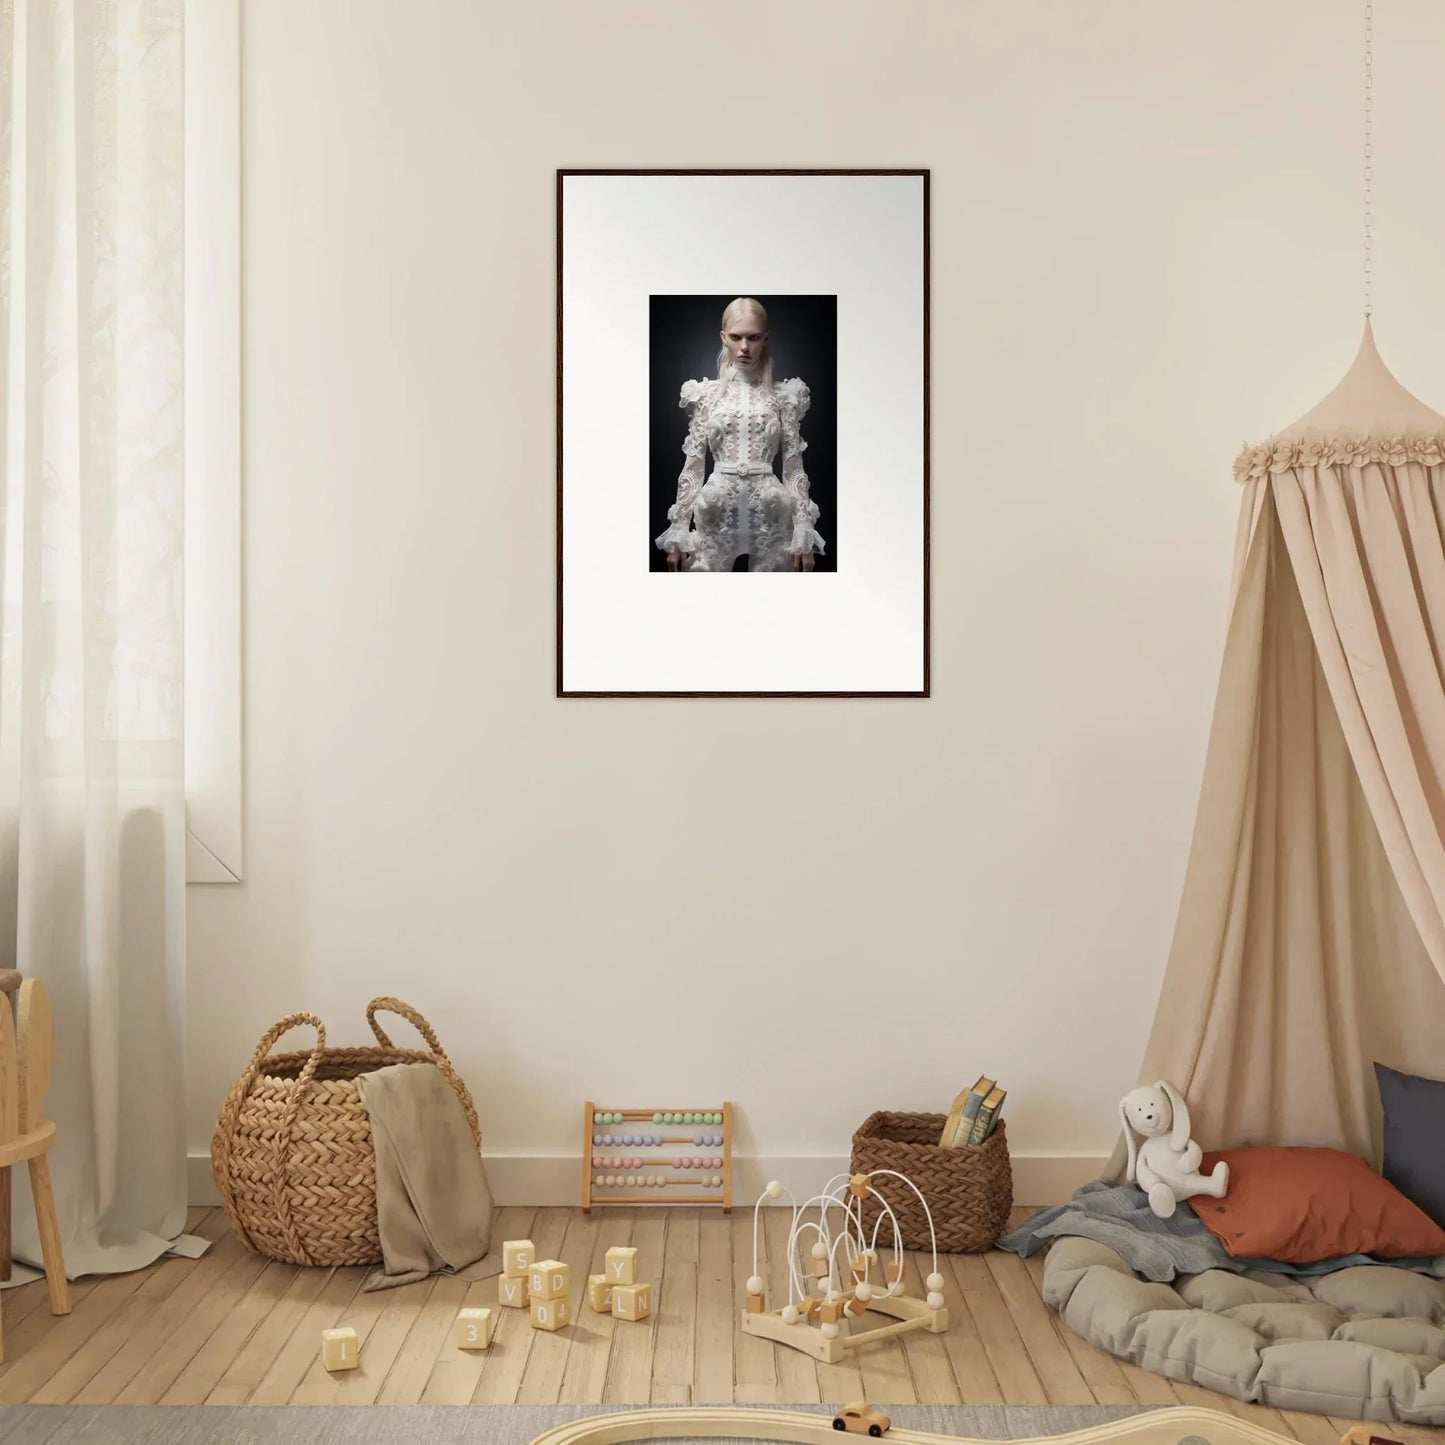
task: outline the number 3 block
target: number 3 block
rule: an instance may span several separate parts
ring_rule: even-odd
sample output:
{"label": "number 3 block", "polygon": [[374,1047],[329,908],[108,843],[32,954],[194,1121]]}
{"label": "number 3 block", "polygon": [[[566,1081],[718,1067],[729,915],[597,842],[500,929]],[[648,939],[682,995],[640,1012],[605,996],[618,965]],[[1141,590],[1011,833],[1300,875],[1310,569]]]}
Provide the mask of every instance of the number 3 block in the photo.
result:
{"label": "number 3 block", "polygon": [[466,1350],[485,1349],[490,1345],[492,1326],[492,1311],[487,1308],[464,1308],[458,1314],[455,1326],[455,1344],[458,1349]]}

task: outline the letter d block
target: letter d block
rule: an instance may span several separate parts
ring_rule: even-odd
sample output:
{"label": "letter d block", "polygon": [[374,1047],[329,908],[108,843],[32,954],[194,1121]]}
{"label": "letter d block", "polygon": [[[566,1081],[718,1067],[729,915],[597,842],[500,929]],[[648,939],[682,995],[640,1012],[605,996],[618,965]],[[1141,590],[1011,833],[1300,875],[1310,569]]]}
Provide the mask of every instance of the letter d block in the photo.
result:
{"label": "letter d block", "polygon": [[528,1282],[526,1277],[514,1278],[503,1275],[498,1279],[498,1302],[500,1306],[524,1309],[528,1307]]}
{"label": "letter d block", "polygon": [[518,1278],[527,1275],[536,1257],[535,1245],[529,1240],[504,1241],[504,1274],[510,1278]]}
{"label": "letter d block", "polygon": [[613,1287],[613,1314],[615,1318],[634,1321],[645,1319],[650,1315],[652,1306],[651,1285],[646,1283],[627,1285],[621,1285]]}
{"label": "letter d block", "polygon": [[605,1270],[608,1283],[612,1285],[632,1285],[636,1283],[637,1247],[610,1247],[605,1254]]}
{"label": "letter d block", "polygon": [[556,1260],[548,1260],[535,1263],[531,1268],[528,1275],[529,1296],[533,1301],[554,1299],[565,1297],[569,1290],[569,1265]]}
{"label": "letter d block", "polygon": [[588,1276],[588,1299],[591,1309],[598,1313],[611,1313],[611,1305],[612,1287],[608,1284],[605,1273]]}
{"label": "letter d block", "polygon": [[467,1350],[486,1349],[491,1342],[492,1312],[489,1308],[463,1308],[457,1315],[455,1326],[455,1344],[458,1349]]}
{"label": "letter d block", "polygon": [[322,1330],[322,1357],[324,1368],[333,1372],[354,1369],[359,1365],[359,1343],[356,1330],[350,1327]]}
{"label": "letter d block", "polygon": [[556,1331],[569,1324],[569,1303],[565,1294],[551,1299],[532,1299],[530,1305],[531,1323],[533,1328],[546,1331]]}

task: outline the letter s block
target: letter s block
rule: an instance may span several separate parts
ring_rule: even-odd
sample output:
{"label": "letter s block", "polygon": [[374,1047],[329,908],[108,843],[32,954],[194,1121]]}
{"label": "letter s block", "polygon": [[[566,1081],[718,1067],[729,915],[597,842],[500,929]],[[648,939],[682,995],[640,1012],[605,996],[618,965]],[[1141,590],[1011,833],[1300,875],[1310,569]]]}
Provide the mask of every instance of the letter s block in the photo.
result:
{"label": "letter s block", "polygon": [[535,1245],[529,1240],[504,1241],[504,1274],[511,1279],[526,1276],[536,1258]]}
{"label": "letter s block", "polygon": [[621,1285],[632,1285],[636,1283],[637,1247],[610,1247],[605,1254],[605,1270],[608,1283],[614,1286]]}
{"label": "letter s block", "polygon": [[322,1357],[324,1368],[333,1372],[357,1368],[359,1364],[359,1343],[356,1330],[350,1327],[322,1330]]}

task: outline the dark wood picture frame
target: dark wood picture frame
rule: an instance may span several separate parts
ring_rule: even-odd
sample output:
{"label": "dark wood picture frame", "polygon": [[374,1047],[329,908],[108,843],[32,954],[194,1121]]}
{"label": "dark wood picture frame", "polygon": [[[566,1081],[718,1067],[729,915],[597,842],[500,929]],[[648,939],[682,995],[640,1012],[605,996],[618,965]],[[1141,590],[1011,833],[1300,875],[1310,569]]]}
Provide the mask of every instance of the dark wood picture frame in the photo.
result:
{"label": "dark wood picture frame", "polygon": [[[555,343],[556,402],[555,433],[556,475],[556,638],[555,677],[557,698],[926,698],[931,697],[930,492],[931,448],[930,425],[931,393],[930,364],[931,305],[930,300],[930,168],[636,168],[557,168],[555,186],[556,332]],[[922,430],[922,584],[922,687],[905,690],[584,690],[563,687],[563,539],[564,505],[563,450],[564,422],[563,366],[564,317],[563,313],[564,181],[568,176],[905,176],[922,178]]]}

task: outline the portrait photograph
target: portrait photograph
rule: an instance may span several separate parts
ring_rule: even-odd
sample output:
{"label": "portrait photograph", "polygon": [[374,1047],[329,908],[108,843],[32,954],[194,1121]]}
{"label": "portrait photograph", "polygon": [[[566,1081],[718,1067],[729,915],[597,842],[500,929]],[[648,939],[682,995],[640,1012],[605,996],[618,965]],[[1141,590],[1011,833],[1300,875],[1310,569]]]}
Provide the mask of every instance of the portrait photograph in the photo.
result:
{"label": "portrait photograph", "polygon": [[663,530],[649,541],[649,566],[652,571],[721,572],[831,571],[837,567],[836,470],[836,296],[755,297],[743,296],[653,296],[650,305],[650,484],[652,518]]}
{"label": "portrait photograph", "polygon": [[928,171],[646,171],[557,171],[557,696],[928,696]]}

